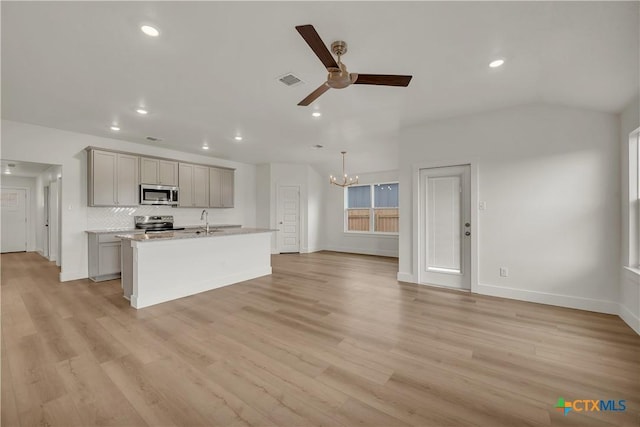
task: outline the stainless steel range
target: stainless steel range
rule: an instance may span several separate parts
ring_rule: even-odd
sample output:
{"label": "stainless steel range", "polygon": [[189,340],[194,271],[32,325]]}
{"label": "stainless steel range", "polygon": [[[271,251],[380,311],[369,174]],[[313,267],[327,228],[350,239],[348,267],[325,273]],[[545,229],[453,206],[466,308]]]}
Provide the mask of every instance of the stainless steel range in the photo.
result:
{"label": "stainless steel range", "polygon": [[144,229],[145,233],[154,232],[168,231],[179,230],[184,230],[184,227],[174,227],[173,222],[174,221],[173,216],[169,215],[164,216],[135,216],[135,229]]}

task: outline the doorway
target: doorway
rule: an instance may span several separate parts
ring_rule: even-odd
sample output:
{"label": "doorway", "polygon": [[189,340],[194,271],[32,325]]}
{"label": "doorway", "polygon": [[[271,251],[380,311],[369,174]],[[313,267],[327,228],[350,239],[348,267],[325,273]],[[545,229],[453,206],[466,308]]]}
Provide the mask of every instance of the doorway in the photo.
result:
{"label": "doorway", "polygon": [[1,225],[2,229],[0,245],[2,253],[13,252],[26,252],[27,248],[27,234],[28,190],[23,188],[10,188],[4,187],[0,190],[1,218]]}
{"label": "doorway", "polygon": [[419,174],[420,208],[420,219],[419,283],[467,290],[471,290],[471,247],[472,235],[471,212],[471,169],[469,165],[421,169]]}
{"label": "doorway", "polygon": [[300,250],[300,186],[288,186],[282,185],[278,186],[277,201],[277,217],[278,221],[277,228],[277,249],[279,253],[298,253]]}

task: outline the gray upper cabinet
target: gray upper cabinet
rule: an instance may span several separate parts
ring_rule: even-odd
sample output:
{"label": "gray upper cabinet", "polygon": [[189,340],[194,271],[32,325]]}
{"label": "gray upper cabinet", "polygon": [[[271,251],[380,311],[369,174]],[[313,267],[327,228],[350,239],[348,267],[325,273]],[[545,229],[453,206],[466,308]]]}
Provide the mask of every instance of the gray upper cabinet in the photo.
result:
{"label": "gray upper cabinet", "polygon": [[194,165],[194,201],[196,207],[209,207],[209,167],[205,166]]}
{"label": "gray upper cabinet", "polygon": [[159,160],[159,184],[161,185],[178,186],[178,162],[173,161]]}
{"label": "gray upper cabinet", "polygon": [[178,186],[178,162],[158,159],[141,157],[140,160],[140,183],[145,184],[167,185],[172,186]]}
{"label": "gray upper cabinet", "polygon": [[179,194],[179,207],[194,207],[193,194],[193,165],[189,164],[179,163],[179,181],[180,185]]}
{"label": "gray upper cabinet", "polygon": [[88,154],[88,206],[138,206],[138,156],[97,150],[90,150]]}
{"label": "gray upper cabinet", "polygon": [[209,167],[191,164],[179,163],[179,181],[180,185],[179,202],[179,207],[209,207]]}
{"label": "gray upper cabinet", "polygon": [[209,174],[210,178],[209,183],[209,206],[216,208],[229,208],[234,206],[234,170],[218,168],[209,168]]}

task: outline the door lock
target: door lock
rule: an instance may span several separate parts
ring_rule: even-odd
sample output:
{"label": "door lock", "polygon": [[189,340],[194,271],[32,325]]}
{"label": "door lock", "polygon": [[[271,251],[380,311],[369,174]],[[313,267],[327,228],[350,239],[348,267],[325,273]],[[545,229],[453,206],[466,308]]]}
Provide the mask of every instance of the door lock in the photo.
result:
{"label": "door lock", "polygon": [[470,227],[470,223],[468,221],[466,224],[465,222],[465,227]]}
{"label": "door lock", "polygon": [[471,234],[471,232],[467,231],[465,232],[465,236],[470,236]]}

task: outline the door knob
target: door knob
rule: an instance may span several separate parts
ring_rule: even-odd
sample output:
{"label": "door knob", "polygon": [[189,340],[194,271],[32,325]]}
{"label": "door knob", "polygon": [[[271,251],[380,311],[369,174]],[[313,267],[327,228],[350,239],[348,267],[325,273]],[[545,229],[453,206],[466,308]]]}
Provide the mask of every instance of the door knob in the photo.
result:
{"label": "door knob", "polygon": [[465,227],[470,227],[470,223],[468,221],[466,224],[465,222]]}
{"label": "door knob", "polygon": [[467,231],[465,232],[465,236],[470,236],[471,234],[471,232]]}

